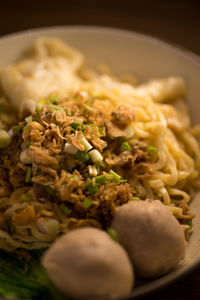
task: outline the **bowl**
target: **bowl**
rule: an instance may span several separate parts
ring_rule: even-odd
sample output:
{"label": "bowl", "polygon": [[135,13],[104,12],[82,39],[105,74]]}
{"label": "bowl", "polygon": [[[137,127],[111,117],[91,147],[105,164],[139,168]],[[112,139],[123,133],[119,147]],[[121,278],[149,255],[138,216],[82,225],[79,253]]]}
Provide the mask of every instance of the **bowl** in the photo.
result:
{"label": "bowl", "polygon": [[[74,26],[58,27],[31,30],[13,34],[0,38],[0,68],[16,60],[20,55],[22,50],[28,46],[37,38],[41,36],[53,37],[57,37],[62,39],[71,45],[78,48],[85,56],[89,66],[95,68],[101,63],[107,64],[116,74],[132,73],[141,81],[154,77],[164,77],[174,75],[185,77],[188,87],[187,101],[191,112],[193,123],[200,121],[199,114],[200,104],[198,101],[200,90],[199,80],[200,76],[200,59],[195,55],[188,51],[169,44],[155,38],[138,33],[108,28],[98,27]],[[191,204],[191,210],[196,216],[194,220],[194,230],[187,247],[186,261],[183,266],[160,278],[154,280],[142,282],[135,288],[128,299],[133,299],[151,292],[168,284],[191,271],[200,264],[200,241],[199,237],[200,225],[200,193],[197,192]]]}

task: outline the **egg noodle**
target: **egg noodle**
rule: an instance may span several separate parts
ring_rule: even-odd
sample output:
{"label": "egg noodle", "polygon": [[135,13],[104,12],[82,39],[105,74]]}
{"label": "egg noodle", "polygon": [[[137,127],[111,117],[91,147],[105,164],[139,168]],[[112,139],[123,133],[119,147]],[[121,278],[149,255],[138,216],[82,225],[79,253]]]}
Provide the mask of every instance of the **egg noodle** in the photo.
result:
{"label": "egg noodle", "polygon": [[[170,77],[162,79],[153,79],[146,83],[137,85],[122,81],[114,76],[99,73],[86,67],[84,63],[83,55],[63,42],[57,39],[39,38],[31,48],[26,51],[18,62],[1,70],[0,75],[0,104],[3,109],[1,116],[1,128],[8,130],[15,124],[25,102],[30,99],[38,103],[52,95],[60,99],[66,98],[62,102],[68,106],[73,105],[74,97],[78,93],[85,99],[93,97],[95,102],[92,108],[110,113],[121,105],[127,105],[133,108],[135,118],[123,130],[126,135],[126,141],[132,146],[137,145],[143,149],[147,147],[154,152],[151,158],[152,175],[148,178],[144,179],[128,176],[128,182],[135,190],[135,196],[141,199],[159,199],[164,203],[186,229],[190,227],[186,221],[193,218],[187,205],[193,197],[195,188],[199,188],[200,152],[197,136],[199,132],[199,127],[192,127],[188,110],[184,100],[186,93],[186,86],[183,78],[177,77]],[[38,211],[43,212],[43,218],[35,223],[35,219],[25,224],[16,223],[12,222],[14,216],[22,212],[31,216],[30,202],[21,200],[22,195],[28,194],[31,186],[25,185],[10,189],[2,178],[7,178],[1,169],[0,206],[0,248],[8,251],[12,251],[17,248],[32,249],[46,248],[59,234],[67,230],[67,217],[50,201],[39,201],[31,194],[36,217]],[[43,222],[50,227],[51,234],[46,234]],[[20,165],[21,170],[26,170],[26,167]],[[10,170],[9,179],[13,178]]]}

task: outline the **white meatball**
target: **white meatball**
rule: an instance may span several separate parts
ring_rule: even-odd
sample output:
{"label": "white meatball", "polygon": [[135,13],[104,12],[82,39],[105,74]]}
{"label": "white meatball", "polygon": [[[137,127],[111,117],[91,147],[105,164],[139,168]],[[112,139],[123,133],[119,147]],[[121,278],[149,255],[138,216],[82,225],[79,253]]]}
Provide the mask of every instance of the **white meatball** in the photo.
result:
{"label": "white meatball", "polygon": [[184,231],[178,222],[165,205],[158,200],[148,200],[144,201],[132,201],[120,207],[117,211],[113,221],[112,226],[117,232],[120,242],[126,249],[130,257],[135,268],[136,274],[142,277],[156,277],[166,273],[177,266],[180,261],[184,258],[186,245],[184,235]]}
{"label": "white meatball", "polygon": [[128,296],[130,293],[133,285],[134,277],[133,270],[130,261],[126,252],[122,246],[112,240],[106,232],[93,228],[80,228],[72,231],[64,235],[55,242],[45,254],[43,258],[42,263],[51,279],[58,288],[67,295],[77,299],[114,299]]}

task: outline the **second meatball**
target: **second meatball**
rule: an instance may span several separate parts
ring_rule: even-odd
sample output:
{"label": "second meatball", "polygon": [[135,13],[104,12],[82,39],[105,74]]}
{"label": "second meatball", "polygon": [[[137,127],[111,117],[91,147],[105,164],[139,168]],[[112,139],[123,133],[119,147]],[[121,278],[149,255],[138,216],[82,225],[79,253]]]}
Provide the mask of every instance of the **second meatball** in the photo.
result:
{"label": "second meatball", "polygon": [[185,244],[184,231],[178,222],[165,205],[158,200],[148,200],[140,201],[132,201],[120,207],[117,211],[113,221],[112,226],[118,234],[120,242],[127,250],[134,266],[137,274],[142,277],[157,277],[166,273],[177,266],[180,261],[185,257]]}

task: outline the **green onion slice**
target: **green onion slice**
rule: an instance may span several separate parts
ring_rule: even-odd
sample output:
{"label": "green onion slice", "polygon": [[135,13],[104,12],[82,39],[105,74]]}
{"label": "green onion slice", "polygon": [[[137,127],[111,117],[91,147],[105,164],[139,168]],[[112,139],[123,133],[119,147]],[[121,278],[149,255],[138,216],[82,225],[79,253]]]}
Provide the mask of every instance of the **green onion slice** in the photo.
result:
{"label": "green onion slice", "polygon": [[83,206],[86,208],[89,208],[92,204],[92,200],[88,198],[85,198],[83,202]]}
{"label": "green onion slice", "polygon": [[78,160],[83,161],[85,164],[90,158],[87,152],[86,151],[82,151],[78,150],[75,155],[73,155],[74,158]]}
{"label": "green onion slice", "polygon": [[100,167],[101,166],[103,168],[107,167],[106,166],[105,163],[101,161],[101,162],[98,163]]}
{"label": "green onion slice", "polygon": [[56,192],[57,191],[53,189],[49,186],[46,186],[45,188],[45,192],[50,196],[55,196]]}
{"label": "green onion slice", "polygon": [[80,126],[81,130],[85,130],[83,129],[85,128],[83,124],[76,122],[74,122],[69,125],[75,130],[77,130]]}
{"label": "green onion slice", "polygon": [[26,183],[29,183],[31,178],[32,170],[31,166],[30,168],[29,166],[27,169],[25,180]]}
{"label": "green onion slice", "polygon": [[53,96],[51,96],[50,99],[49,99],[52,104],[58,104],[59,103],[59,99],[57,97]]}
{"label": "green onion slice", "polygon": [[13,223],[11,221],[7,221],[8,229],[9,233],[12,234],[14,233],[15,229]]}
{"label": "green onion slice", "polygon": [[115,242],[119,242],[119,239],[117,233],[114,229],[110,227],[111,228],[107,228],[107,232],[110,236]]}
{"label": "green onion slice", "polygon": [[130,144],[126,141],[124,142],[123,142],[121,146],[123,150],[129,150],[131,148]]}
{"label": "green onion slice", "polygon": [[189,230],[193,229],[192,228],[192,219],[187,219],[186,221],[186,225],[190,226],[189,227]]}
{"label": "green onion slice", "polygon": [[104,137],[105,136],[103,130],[103,128],[99,126],[98,127],[99,132],[100,136],[100,137]]}
{"label": "green onion slice", "polygon": [[29,140],[26,144],[26,148],[29,148],[31,144],[31,142]]}
{"label": "green onion slice", "polygon": [[100,175],[96,177],[95,178],[96,183],[101,184],[106,184],[107,180],[105,176],[106,175]]}
{"label": "green onion slice", "polygon": [[39,99],[39,104],[41,105],[45,105],[46,104],[46,100],[45,99],[41,99],[40,101]]}
{"label": "green onion slice", "polygon": [[89,192],[91,195],[94,195],[99,189],[97,184],[92,182],[91,180],[90,182],[88,182],[85,186],[85,187]]}
{"label": "green onion slice", "polygon": [[21,197],[22,201],[26,202],[30,202],[32,199],[31,195],[27,194],[26,195],[25,193],[21,195]]}
{"label": "green onion slice", "polygon": [[42,111],[42,107],[40,106],[39,105],[36,109],[37,112],[41,112]]}
{"label": "green onion slice", "polygon": [[121,178],[121,176],[117,174],[117,173],[112,170],[110,170],[109,175],[113,176],[112,177],[111,181],[118,182],[116,183],[120,182]]}
{"label": "green onion slice", "polygon": [[146,152],[150,155],[155,155],[157,152],[157,148],[153,146],[147,146],[146,148]]}
{"label": "green onion slice", "polygon": [[38,112],[35,116],[35,119],[38,123],[40,119],[40,114]]}
{"label": "green onion slice", "polygon": [[28,124],[33,121],[33,120],[32,116],[29,116],[25,118],[26,123]]}
{"label": "green onion slice", "polygon": [[50,104],[49,106],[54,109],[57,110],[63,110],[64,108],[56,105]]}
{"label": "green onion slice", "polygon": [[68,217],[70,215],[71,211],[71,210],[67,208],[65,204],[61,203],[63,204],[60,204],[59,208],[60,206],[60,209],[64,215]]}
{"label": "green onion slice", "polygon": [[12,127],[12,130],[15,135],[16,135],[22,130],[24,126],[22,125],[16,125]]}
{"label": "green onion slice", "polygon": [[131,201],[137,201],[142,200],[138,197],[132,197],[128,200]]}

